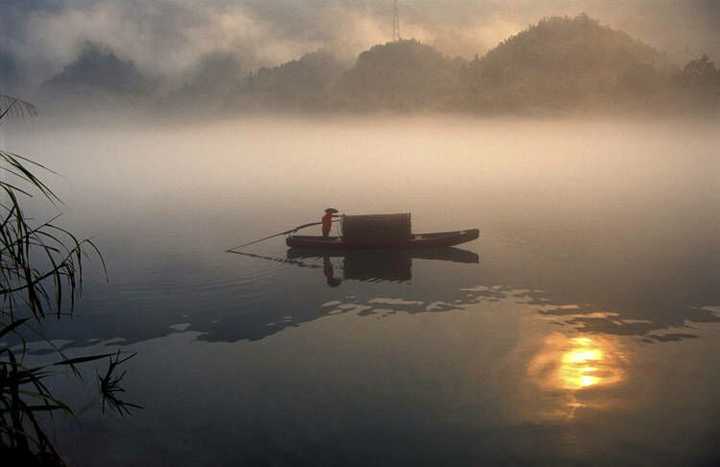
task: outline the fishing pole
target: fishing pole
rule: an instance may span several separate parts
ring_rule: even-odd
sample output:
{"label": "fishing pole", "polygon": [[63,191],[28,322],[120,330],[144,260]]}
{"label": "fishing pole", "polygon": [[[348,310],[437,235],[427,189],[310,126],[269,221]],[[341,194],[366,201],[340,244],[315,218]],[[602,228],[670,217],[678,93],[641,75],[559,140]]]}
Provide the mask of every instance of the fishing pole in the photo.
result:
{"label": "fishing pole", "polygon": [[[287,231],[275,234],[237,246],[233,248],[226,250],[227,253],[235,253],[237,249],[243,248],[263,242],[267,240],[282,236],[291,234],[303,229],[315,226],[322,225],[322,222],[314,222],[299,226]],[[338,220],[333,220],[333,222],[338,222]]]}
{"label": "fishing pole", "polygon": [[322,266],[314,264],[309,264],[299,260],[284,258],[275,257],[260,255],[250,253],[228,250],[228,253],[230,253],[242,256],[270,261],[278,263],[294,265],[301,267],[313,269],[322,269]]}

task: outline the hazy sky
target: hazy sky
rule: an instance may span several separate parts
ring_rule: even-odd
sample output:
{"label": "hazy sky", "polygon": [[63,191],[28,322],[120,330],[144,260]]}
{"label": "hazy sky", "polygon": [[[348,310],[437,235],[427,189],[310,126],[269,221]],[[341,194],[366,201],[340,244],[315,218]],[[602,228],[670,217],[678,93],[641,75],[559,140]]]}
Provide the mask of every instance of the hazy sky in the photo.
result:
{"label": "hazy sky", "polygon": [[[0,50],[13,54],[21,66],[34,71],[37,77],[51,74],[75,58],[85,40],[106,44],[124,58],[132,59],[146,73],[158,75],[172,74],[188,68],[202,56],[213,51],[231,51],[247,68],[282,62],[318,48],[328,48],[350,57],[372,44],[386,41],[390,38],[392,0],[0,0],[2,11],[0,18]],[[468,56],[485,51],[501,40],[544,16],[586,13],[602,22],[626,31],[682,60],[705,51],[716,59],[720,57],[720,0],[401,0],[403,37],[414,37],[436,46],[448,53]]]}

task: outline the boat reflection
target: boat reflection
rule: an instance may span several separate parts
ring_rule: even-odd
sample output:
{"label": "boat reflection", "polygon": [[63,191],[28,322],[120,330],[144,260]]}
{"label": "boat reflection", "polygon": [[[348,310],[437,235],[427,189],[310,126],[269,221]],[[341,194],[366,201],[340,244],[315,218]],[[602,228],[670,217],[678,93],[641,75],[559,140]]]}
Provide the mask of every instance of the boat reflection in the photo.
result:
{"label": "boat reflection", "polygon": [[[133,324],[136,320],[123,319],[120,313],[110,315],[100,314],[85,317],[86,326],[63,326],[63,321],[51,333],[68,342],[62,349],[88,346],[123,335],[123,345],[153,339],[178,332],[198,332],[200,340],[214,342],[259,341],[289,328],[301,326],[332,314],[356,313],[360,316],[375,316],[387,314],[389,309],[398,313],[436,313],[457,310],[466,304],[484,300],[499,300],[512,290],[499,287],[475,289],[477,278],[455,267],[450,275],[435,273],[446,263],[459,263],[475,266],[479,263],[478,254],[457,248],[442,248],[429,250],[334,252],[290,249],[284,256],[271,256],[242,252],[232,253],[251,259],[275,263],[288,267],[272,268],[275,288],[266,287],[254,295],[232,297],[241,281],[230,282],[222,287],[213,287],[189,300],[180,292],[167,295],[175,306],[166,305],[157,310],[138,306],[137,311],[144,324],[139,328]],[[407,287],[413,277],[413,263],[415,259],[434,264],[416,268],[418,286]],[[296,293],[302,293],[302,300],[295,301]],[[250,282],[244,285],[252,290],[255,284]],[[430,286],[425,280],[432,277]],[[178,324],[183,326],[181,331],[176,328]]]}
{"label": "boat reflection", "polygon": [[[299,264],[306,260],[322,259],[323,263],[323,269],[328,287],[338,287],[344,280],[402,282],[409,282],[412,278],[412,265],[413,259],[429,260],[436,260],[459,263],[472,264],[479,264],[479,258],[476,253],[457,248],[442,248],[438,249],[386,251],[388,250],[344,251],[330,252],[326,250],[290,249],[287,253],[286,263]],[[337,273],[335,263],[339,259],[342,275]]]}
{"label": "boat reflection", "polygon": [[545,338],[540,352],[532,358],[528,367],[528,376],[541,390],[556,393],[560,391],[564,394],[565,408],[564,415],[573,416],[576,409],[586,407],[601,408],[609,404],[610,397],[604,397],[602,391],[620,384],[626,378],[627,358],[616,338],[605,336],[588,335],[568,337],[558,332]]}

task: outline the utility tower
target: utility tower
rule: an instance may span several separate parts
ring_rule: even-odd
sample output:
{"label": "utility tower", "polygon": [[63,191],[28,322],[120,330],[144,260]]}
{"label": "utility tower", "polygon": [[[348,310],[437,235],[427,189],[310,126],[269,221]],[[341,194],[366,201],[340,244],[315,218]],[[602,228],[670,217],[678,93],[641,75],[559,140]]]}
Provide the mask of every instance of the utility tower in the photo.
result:
{"label": "utility tower", "polygon": [[397,41],[401,40],[400,25],[400,15],[399,11],[398,0],[394,0],[393,5],[393,41]]}

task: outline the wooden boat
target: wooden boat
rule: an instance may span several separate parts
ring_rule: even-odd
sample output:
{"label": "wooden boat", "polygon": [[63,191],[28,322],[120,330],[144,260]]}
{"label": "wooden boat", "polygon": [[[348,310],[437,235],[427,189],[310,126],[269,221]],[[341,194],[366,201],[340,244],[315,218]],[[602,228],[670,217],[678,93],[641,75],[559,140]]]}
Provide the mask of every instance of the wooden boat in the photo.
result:
{"label": "wooden boat", "polygon": [[479,237],[479,229],[470,229],[461,231],[421,234],[413,234],[408,239],[378,240],[374,239],[370,240],[355,239],[351,241],[340,237],[305,236],[295,235],[287,237],[286,244],[291,248],[326,249],[342,250],[353,249],[405,249],[449,247],[469,242]]}

